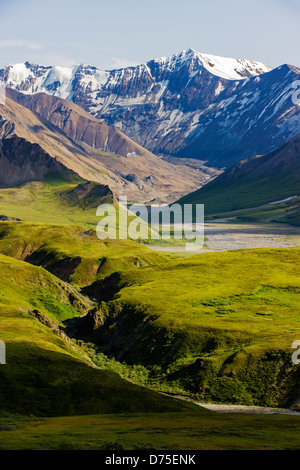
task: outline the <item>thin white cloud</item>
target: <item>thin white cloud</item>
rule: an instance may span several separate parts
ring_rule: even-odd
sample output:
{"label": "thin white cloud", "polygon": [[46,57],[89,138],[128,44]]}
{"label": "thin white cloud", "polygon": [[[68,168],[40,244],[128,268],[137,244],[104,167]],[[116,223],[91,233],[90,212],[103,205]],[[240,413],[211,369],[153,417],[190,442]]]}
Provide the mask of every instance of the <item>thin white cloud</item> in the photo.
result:
{"label": "thin white cloud", "polygon": [[40,50],[42,49],[42,45],[40,43],[36,42],[32,42],[24,40],[0,40],[0,47],[24,47],[35,50]]}
{"label": "thin white cloud", "polygon": [[77,62],[76,60],[70,57],[63,55],[53,53],[42,52],[44,53],[32,53],[31,56],[30,60],[40,65],[45,65],[70,67],[74,66]]}
{"label": "thin white cloud", "polygon": [[119,58],[113,57],[111,58],[111,62],[107,68],[118,69],[124,68],[132,66],[136,66],[139,65],[139,62],[132,60],[131,61],[123,58]]}

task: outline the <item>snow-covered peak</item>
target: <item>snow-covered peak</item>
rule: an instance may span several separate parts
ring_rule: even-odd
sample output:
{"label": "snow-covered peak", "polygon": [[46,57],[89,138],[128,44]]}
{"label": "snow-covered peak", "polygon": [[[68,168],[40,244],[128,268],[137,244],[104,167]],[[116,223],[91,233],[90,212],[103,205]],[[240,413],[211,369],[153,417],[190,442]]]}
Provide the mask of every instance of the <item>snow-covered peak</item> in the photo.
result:
{"label": "snow-covered peak", "polygon": [[30,64],[26,63],[20,63],[9,66],[9,79],[12,85],[17,85],[20,83],[24,82],[29,78],[34,76],[34,75],[28,66]]}
{"label": "snow-covered peak", "polygon": [[11,65],[0,71],[0,75],[7,85],[26,93],[46,92],[64,99],[72,99],[76,86],[79,82],[83,91],[96,92],[106,86],[113,87],[117,82],[121,83],[126,78],[135,76],[139,82],[144,75],[150,76],[150,82],[155,78],[151,76],[151,64],[157,64],[159,72],[175,73],[185,67],[190,78],[205,70],[218,77],[230,80],[241,80],[262,74],[272,69],[261,62],[254,62],[244,59],[237,59],[227,58],[200,53],[191,48],[168,57],[162,57],[137,66],[116,70],[100,70],[95,67],[82,64],[76,64],[70,67],[54,66],[43,66],[26,63]]}
{"label": "snow-covered peak", "polygon": [[194,69],[198,66],[199,70],[203,67],[211,73],[219,77],[231,80],[240,80],[248,77],[255,76],[268,72],[273,69],[263,63],[259,62],[251,61],[244,59],[238,59],[223,57],[200,53],[192,48],[183,51],[170,57],[160,57],[154,61],[166,67],[170,70],[183,66],[184,64],[194,62]]}
{"label": "snow-covered peak", "polygon": [[243,79],[248,76],[256,76],[268,72],[273,69],[261,62],[251,61],[244,59],[237,59],[204,54],[199,54],[199,56],[203,62],[204,67],[213,74],[224,78],[237,80],[238,79]]}

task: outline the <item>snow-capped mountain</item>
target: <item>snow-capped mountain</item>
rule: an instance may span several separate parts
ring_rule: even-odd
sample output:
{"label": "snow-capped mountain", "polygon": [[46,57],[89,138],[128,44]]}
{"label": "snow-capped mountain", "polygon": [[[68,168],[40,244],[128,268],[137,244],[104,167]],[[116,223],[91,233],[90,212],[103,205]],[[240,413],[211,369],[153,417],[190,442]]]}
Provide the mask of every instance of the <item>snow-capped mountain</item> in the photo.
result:
{"label": "snow-capped mountain", "polygon": [[232,88],[230,96],[223,95],[221,99],[211,103],[207,109],[200,110],[197,117],[197,123],[192,132],[184,139],[184,145],[178,147],[178,155],[183,156],[187,154],[191,157],[200,157],[204,160],[209,160],[210,164],[229,166],[237,162],[253,156],[266,154],[280,147],[300,132],[300,108],[298,94],[300,98],[300,69],[292,66],[284,65],[258,77],[236,82]]}
{"label": "snow-capped mountain", "polygon": [[162,57],[138,66],[108,71],[102,71],[90,66],[79,64],[69,67],[52,66],[48,67],[31,64],[27,62],[8,66],[2,72],[3,77],[9,85],[18,87],[23,91],[27,91],[31,93],[40,92],[48,92],[64,99],[72,99],[74,93],[73,82],[77,80],[90,91],[95,91],[112,86],[126,78],[130,78],[137,82],[146,72],[152,83],[154,79],[161,82],[165,77],[160,76],[165,72],[168,74],[176,72],[186,66],[189,73],[189,79],[196,75],[201,69],[205,69],[218,77],[232,80],[241,79],[267,72],[272,69],[261,62],[253,62],[243,59],[233,59],[198,53],[192,48],[170,57]]}
{"label": "snow-capped mountain", "polygon": [[74,102],[95,116],[116,127],[154,153],[168,155],[191,156],[207,161],[216,166],[226,166],[257,153],[266,153],[281,145],[299,132],[300,118],[300,107],[292,102],[291,97],[295,91],[292,84],[300,78],[298,68],[283,66],[273,70],[264,64],[241,59],[231,59],[202,54],[190,49],[170,57],[152,60],[139,66],[109,71],[102,71],[90,66],[78,65],[71,68],[63,67],[45,67],[27,63],[9,66],[0,71],[0,78],[6,85],[27,93],[45,92]]}

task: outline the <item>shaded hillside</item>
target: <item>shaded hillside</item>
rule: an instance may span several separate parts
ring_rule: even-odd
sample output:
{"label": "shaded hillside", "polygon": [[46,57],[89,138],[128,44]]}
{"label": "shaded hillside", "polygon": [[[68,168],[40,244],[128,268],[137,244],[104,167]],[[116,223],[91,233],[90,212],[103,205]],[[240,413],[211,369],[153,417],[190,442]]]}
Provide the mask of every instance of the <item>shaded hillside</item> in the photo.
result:
{"label": "shaded hillside", "polygon": [[91,302],[78,294],[73,287],[64,283],[43,269],[0,254],[0,288],[1,292],[0,305],[0,318],[1,340],[6,342],[7,364],[0,369],[0,410],[7,412],[39,416],[50,416],[107,413],[156,412],[194,410],[196,413],[202,409],[191,404],[172,399],[122,380],[117,374],[96,368],[80,347],[65,335],[62,321],[84,313],[91,307]]}
{"label": "shaded hillside", "polygon": [[31,181],[40,181],[54,179],[69,182],[78,182],[82,179],[71,170],[67,168],[61,163],[43,150],[40,145],[31,143],[22,138],[16,137],[0,140],[0,187],[10,187],[22,184]]}
{"label": "shaded hillside", "polygon": [[227,170],[213,181],[202,188],[180,199],[179,203],[198,203],[205,204],[205,213],[211,214],[234,211],[236,210],[254,207],[300,194],[300,134],[278,149],[266,155],[253,157],[237,164]]}

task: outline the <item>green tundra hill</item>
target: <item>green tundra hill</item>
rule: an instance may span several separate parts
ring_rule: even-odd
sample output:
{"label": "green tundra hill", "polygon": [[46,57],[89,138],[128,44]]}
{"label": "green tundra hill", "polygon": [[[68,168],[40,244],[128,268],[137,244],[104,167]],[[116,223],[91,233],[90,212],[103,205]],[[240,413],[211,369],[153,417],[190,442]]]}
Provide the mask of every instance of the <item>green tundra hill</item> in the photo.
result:
{"label": "green tundra hill", "polygon": [[141,266],[158,265],[166,260],[164,256],[149,249],[143,245],[130,240],[115,240],[111,239],[101,240],[97,237],[95,229],[88,229],[79,226],[34,224],[19,222],[0,222],[0,253],[43,267],[63,280],[79,286],[89,285],[94,280],[101,279],[115,272],[124,271],[130,268],[136,269]]}
{"label": "green tundra hill", "polygon": [[0,254],[0,323],[1,339],[6,345],[7,362],[0,369],[0,414],[7,413],[40,416],[48,416],[75,415],[97,413],[130,413],[192,410],[196,413],[201,411],[200,407],[161,395],[150,390],[132,384],[122,379],[115,373],[97,368],[79,345],[69,339],[64,332],[63,321],[87,313],[92,306],[90,300],[82,296],[69,284],[65,283],[43,269]]}
{"label": "green tundra hill", "polygon": [[[97,281],[84,288],[84,292],[99,303],[99,310],[92,315],[68,322],[69,332],[97,345],[102,352],[128,364],[141,364],[150,370],[158,366],[166,385],[195,395],[202,399],[220,402],[276,406],[290,405],[298,400],[299,368],[291,363],[292,344],[300,335],[299,313],[300,295],[298,266],[300,255],[300,249],[270,249],[242,250],[218,253],[210,253],[169,261],[159,266],[150,266],[115,274],[102,281]],[[107,289],[111,289],[111,299],[108,295]]]}
{"label": "green tundra hill", "polygon": [[94,363],[119,372],[126,377],[128,367],[139,366],[147,379],[139,383],[170,392],[174,391],[220,402],[278,406],[290,405],[298,400],[299,369],[291,363],[291,345],[299,335],[299,280],[298,267],[300,252],[299,248],[242,250],[197,255],[172,259],[154,252],[135,242],[113,240],[101,241],[96,238],[95,233],[78,227],[48,226],[18,222],[0,222],[0,252],[36,265],[39,264],[62,280],[71,283],[77,294],[93,303],[93,308],[80,315],[66,315],[63,320],[67,335],[87,345],[84,349]]}
{"label": "green tundra hill", "polygon": [[[1,215],[22,221],[0,221],[0,337],[7,345],[7,364],[0,367],[0,429],[3,448],[98,448],[108,440],[121,441],[128,450],[149,441],[157,448],[167,449],[190,448],[295,448],[298,444],[290,439],[298,425],[293,416],[265,416],[217,415],[189,402],[171,398],[158,392],[220,403],[285,407],[299,404],[300,369],[291,363],[292,343],[299,338],[299,274],[300,248],[241,250],[180,256],[166,256],[130,240],[98,240],[95,230],[97,222],[94,195],[100,196],[94,185],[50,181],[28,183],[20,187],[0,190]],[[272,442],[266,435],[281,426],[283,431]],[[78,427],[75,437],[70,430],[74,422]],[[24,441],[19,440],[21,429],[25,434]],[[174,427],[174,412],[178,417]],[[40,417],[55,417],[53,421]]]}
{"label": "green tundra hill", "polygon": [[30,182],[17,187],[5,188],[0,189],[0,199],[1,215],[17,218],[26,221],[35,223],[56,224],[79,225],[90,227],[95,227],[100,220],[96,215],[95,204],[105,202],[113,202],[113,195],[107,187],[96,183],[88,182],[80,179],[80,181],[72,182],[66,182],[61,180],[37,181]]}

